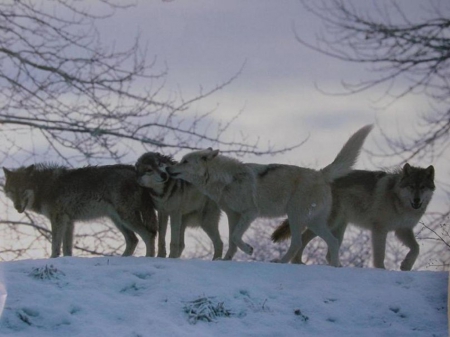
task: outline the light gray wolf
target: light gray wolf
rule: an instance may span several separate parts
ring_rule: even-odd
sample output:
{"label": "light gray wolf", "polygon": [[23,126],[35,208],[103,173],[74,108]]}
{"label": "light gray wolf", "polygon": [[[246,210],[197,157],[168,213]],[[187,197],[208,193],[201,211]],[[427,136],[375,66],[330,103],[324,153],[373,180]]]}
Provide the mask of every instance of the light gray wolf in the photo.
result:
{"label": "light gray wolf", "polygon": [[247,254],[252,254],[254,248],[242,240],[243,235],[253,221],[258,217],[272,218],[287,215],[289,219],[292,234],[292,238],[289,249],[279,262],[287,263],[291,260],[302,246],[301,234],[306,226],[326,241],[331,254],[330,265],[339,266],[338,253],[338,241],[331,233],[327,226],[327,220],[331,207],[331,192],[330,183],[336,179],[347,174],[356,161],[365,139],[373,126],[367,125],[352,135],[332,163],[321,170],[316,170],[289,165],[277,164],[262,165],[249,163],[245,164],[233,158],[220,155],[218,150],[209,149],[191,152],[185,155],[179,163],[167,168],[167,172],[174,177],[181,179],[193,184],[203,193],[218,203],[219,207],[227,214],[229,225],[229,248],[223,259],[232,259],[238,247]]}
{"label": "light gray wolf", "polygon": [[186,226],[201,227],[212,241],[214,248],[213,260],[222,258],[223,244],[218,230],[221,210],[215,202],[203,194],[195,187],[191,184],[181,180],[171,178],[166,172],[166,168],[176,164],[176,161],[170,157],[154,152],[147,152],[140,157],[135,164],[137,173],[137,180],[140,185],[149,189],[149,192],[158,211],[159,226],[158,233],[158,257],[166,257],[165,237],[167,228],[168,217],[170,217],[171,229],[171,236],[170,253],[169,257],[176,258],[180,257],[185,246],[184,239]]}
{"label": "light gray wolf", "polygon": [[123,256],[132,255],[139,241],[134,232],[142,238],[146,246],[146,256],[154,256],[157,225],[155,210],[152,206],[152,201],[144,189],[137,184],[135,168],[131,165],[90,166],[72,169],[51,164],[40,163],[12,170],[3,168],[6,180],[4,188],[5,194],[13,201],[15,209],[20,213],[29,210],[47,217],[51,221],[52,239],[52,250],[51,257],[59,257],[61,249],[63,243],[63,255],[72,256],[74,222],[90,220],[102,217],[110,218],[125,238],[126,246]]}
{"label": "light gray wolf", "polygon": [[[328,221],[329,226],[333,233],[338,238],[340,247],[348,223],[370,230],[372,234],[373,264],[375,268],[384,268],[385,252],[387,232],[395,231],[397,238],[410,250],[400,265],[401,270],[411,270],[419,253],[419,246],[414,236],[413,229],[425,212],[435,190],[433,165],[426,168],[415,167],[405,164],[402,169],[394,172],[356,170],[332,182],[332,196],[333,200],[332,209]],[[290,234],[288,221],[286,220],[272,233],[272,241],[277,242],[289,238]],[[301,237],[305,245],[316,236],[312,231],[306,230]],[[294,258],[292,262],[301,263],[302,248]]]}

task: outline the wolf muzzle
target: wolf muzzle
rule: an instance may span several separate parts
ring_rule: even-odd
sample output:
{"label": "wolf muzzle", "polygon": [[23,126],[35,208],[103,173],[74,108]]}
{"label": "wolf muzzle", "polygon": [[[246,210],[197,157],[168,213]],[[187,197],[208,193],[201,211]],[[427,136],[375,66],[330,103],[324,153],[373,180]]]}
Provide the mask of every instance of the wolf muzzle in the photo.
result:
{"label": "wolf muzzle", "polygon": [[22,204],[20,203],[14,203],[14,206],[18,213],[22,213],[24,212],[28,201]]}
{"label": "wolf muzzle", "polygon": [[168,167],[167,166],[166,171],[169,175],[171,177],[176,177],[181,173],[173,172],[172,167]]}
{"label": "wolf muzzle", "polygon": [[415,209],[419,209],[422,205],[422,203],[420,199],[419,198],[415,198],[411,203],[412,208]]}

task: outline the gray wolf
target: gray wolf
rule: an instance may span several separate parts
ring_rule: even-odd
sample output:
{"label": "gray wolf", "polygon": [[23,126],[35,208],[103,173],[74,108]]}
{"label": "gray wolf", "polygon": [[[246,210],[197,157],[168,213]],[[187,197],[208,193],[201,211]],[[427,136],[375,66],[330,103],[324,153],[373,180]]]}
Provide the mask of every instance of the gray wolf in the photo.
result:
{"label": "gray wolf", "polygon": [[11,170],[3,168],[6,180],[4,190],[7,197],[12,200],[16,209],[20,213],[29,210],[47,217],[51,221],[52,239],[52,250],[51,257],[59,257],[61,249],[63,243],[63,255],[72,256],[74,222],[90,220],[102,217],[110,218],[125,238],[126,246],[123,256],[132,255],[138,242],[135,232],[142,238],[146,246],[146,256],[154,256],[157,220],[151,199],[137,183],[135,170],[132,165],[89,166],[81,168],[71,169],[60,166],[42,163]]}
{"label": "gray wolf", "polygon": [[233,257],[238,247],[247,254],[252,254],[254,248],[242,240],[243,235],[253,221],[258,217],[270,218],[288,215],[292,238],[289,249],[279,262],[288,263],[302,246],[301,234],[305,227],[309,228],[327,243],[331,255],[330,264],[338,267],[338,241],[331,233],[327,226],[327,219],[331,209],[331,192],[330,183],[336,179],[349,173],[357,158],[366,137],[372,129],[372,125],[367,125],[355,133],[347,142],[331,164],[320,170],[316,170],[289,165],[275,164],[264,165],[247,163],[243,163],[233,158],[220,155],[218,150],[209,149],[191,152],[185,155],[179,163],[167,168],[167,172],[174,177],[184,180],[192,184],[217,203],[222,210],[227,214],[229,225],[229,248],[223,259],[229,260]]}
{"label": "gray wolf", "polygon": [[[425,212],[435,190],[433,165],[426,168],[415,167],[405,164],[402,169],[394,172],[356,170],[332,182],[332,194],[333,200],[332,209],[328,221],[329,226],[341,245],[346,227],[349,222],[362,228],[368,229],[372,232],[373,264],[375,268],[384,268],[385,250],[387,233],[394,230],[397,237],[409,250],[400,267],[401,270],[411,270],[419,253],[419,246],[414,236],[413,229]],[[289,225],[286,219],[272,234],[272,241],[277,242],[287,239],[290,235]],[[316,236],[312,231],[308,230],[301,235],[305,245]],[[293,262],[301,263],[302,248],[294,258]]]}
{"label": "gray wolf", "polygon": [[191,184],[181,180],[171,178],[166,172],[166,168],[176,164],[176,161],[170,157],[153,152],[147,152],[140,157],[135,164],[137,173],[137,180],[140,185],[148,189],[158,213],[159,228],[158,231],[158,257],[166,257],[165,237],[167,228],[168,217],[170,217],[171,227],[171,236],[170,253],[169,257],[174,258],[180,257],[184,248],[184,234],[187,226],[195,227],[197,226],[201,227],[213,242],[214,250],[213,259],[217,259],[222,258],[223,245],[218,228],[221,211],[215,202],[203,194],[195,187]]}

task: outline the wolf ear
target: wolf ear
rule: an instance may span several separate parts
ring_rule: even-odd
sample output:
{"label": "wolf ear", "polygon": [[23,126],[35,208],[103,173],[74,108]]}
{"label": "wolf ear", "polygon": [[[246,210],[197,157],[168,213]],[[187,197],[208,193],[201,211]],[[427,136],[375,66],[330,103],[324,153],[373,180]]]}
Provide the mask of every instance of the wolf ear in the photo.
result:
{"label": "wolf ear", "polygon": [[434,172],[434,168],[431,164],[426,170],[426,173],[429,179],[434,180],[435,170]]}
{"label": "wolf ear", "polygon": [[410,175],[411,171],[411,167],[409,163],[405,163],[405,165],[403,167],[403,174],[406,176]]}
{"label": "wolf ear", "polygon": [[208,150],[208,153],[201,158],[206,161],[206,160],[210,160],[214,158],[219,154],[219,150],[214,150],[210,147],[206,150]]}
{"label": "wolf ear", "polygon": [[173,158],[173,157],[168,155],[164,155],[158,152],[157,153],[158,157],[164,161],[166,161],[173,165],[174,164],[176,164],[176,162]]}
{"label": "wolf ear", "polygon": [[4,167],[3,168],[3,169],[5,177],[8,177],[11,172],[11,171]]}
{"label": "wolf ear", "polygon": [[35,169],[35,165],[33,164],[29,166],[25,169],[26,174],[30,175],[34,170]]}

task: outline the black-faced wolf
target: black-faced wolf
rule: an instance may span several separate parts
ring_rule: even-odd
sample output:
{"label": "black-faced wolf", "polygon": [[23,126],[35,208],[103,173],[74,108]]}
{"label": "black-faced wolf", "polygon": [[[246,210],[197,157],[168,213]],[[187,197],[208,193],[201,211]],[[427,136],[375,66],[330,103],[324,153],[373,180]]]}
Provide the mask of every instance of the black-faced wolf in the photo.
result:
{"label": "black-faced wolf", "polygon": [[126,247],[123,256],[132,255],[138,242],[135,232],[142,238],[146,245],[146,256],[154,256],[154,247],[157,228],[156,216],[151,199],[137,183],[134,166],[128,165],[90,166],[76,169],[71,169],[54,165],[36,164],[27,167],[23,167],[13,170],[3,169],[6,179],[4,192],[12,200],[16,209],[20,213],[29,210],[45,216],[50,220],[52,232],[52,250],[51,257],[58,257],[63,243],[63,254],[67,256],[72,255],[74,222],[90,220],[102,217],[109,217],[115,225],[125,237]]}
{"label": "black-faced wolf", "polygon": [[171,228],[171,236],[170,253],[169,257],[175,258],[180,257],[185,245],[184,240],[186,226],[197,227],[201,227],[213,242],[214,250],[213,259],[218,259],[222,257],[223,245],[218,228],[220,216],[220,210],[216,203],[206,196],[202,194],[199,190],[189,183],[176,179],[170,178],[165,169],[177,163],[170,157],[153,152],[149,152],[142,155],[136,163],[136,167],[138,178],[138,183],[142,186],[148,188],[151,196],[158,211],[159,228],[158,231],[158,257],[166,257],[165,237],[167,228],[168,217],[170,216]]}
{"label": "black-faced wolf", "polygon": [[[348,223],[371,230],[373,251],[373,266],[379,268],[384,268],[385,250],[387,233],[394,230],[397,237],[409,250],[400,266],[401,270],[410,270],[415,262],[419,252],[419,246],[414,236],[413,229],[425,212],[435,190],[433,165],[426,168],[413,167],[406,163],[402,170],[391,173],[380,171],[372,171],[356,170],[332,183],[332,191],[333,201],[332,210],[328,220],[330,228],[341,244]],[[290,232],[287,219],[272,234],[273,241],[277,242],[289,238]],[[312,231],[306,230],[302,236],[305,245],[316,236]],[[301,264],[302,248],[292,261]]]}
{"label": "black-faced wolf", "polygon": [[302,245],[301,234],[304,228],[308,227],[326,241],[331,254],[330,265],[339,266],[338,253],[338,241],[331,233],[327,225],[327,219],[331,209],[331,190],[330,183],[336,179],[349,173],[355,163],[365,139],[372,128],[370,124],[356,132],[346,143],[332,163],[321,170],[316,170],[289,165],[275,164],[266,165],[254,164],[245,164],[235,159],[220,155],[218,150],[210,149],[192,152],[184,156],[179,163],[167,168],[167,172],[173,176],[191,183],[203,193],[218,203],[228,218],[230,235],[229,248],[224,258],[232,259],[238,247],[248,254],[252,254],[253,248],[242,240],[243,235],[253,221],[258,217],[270,218],[288,215],[293,235],[289,249],[279,262],[290,262]]}

